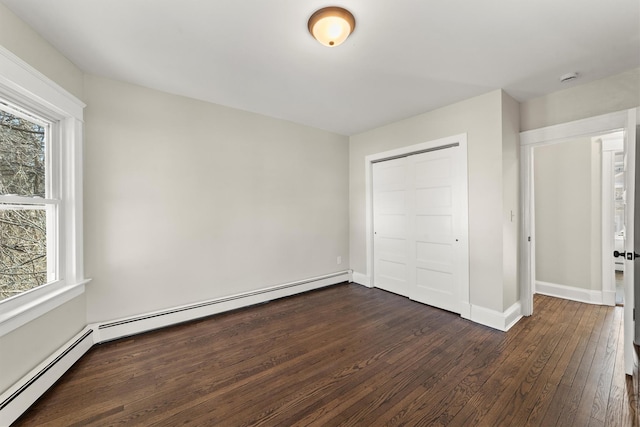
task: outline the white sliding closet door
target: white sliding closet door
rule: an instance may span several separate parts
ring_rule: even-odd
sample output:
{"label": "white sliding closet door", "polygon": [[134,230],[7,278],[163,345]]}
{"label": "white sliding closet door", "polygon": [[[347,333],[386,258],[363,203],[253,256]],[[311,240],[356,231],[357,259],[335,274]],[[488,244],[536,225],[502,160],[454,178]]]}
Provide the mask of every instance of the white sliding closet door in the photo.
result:
{"label": "white sliding closet door", "polygon": [[457,313],[461,313],[461,286],[464,272],[468,270],[468,255],[458,243],[461,236],[463,224],[460,219],[461,199],[467,196],[461,181],[465,177],[456,161],[457,147],[449,147],[373,164],[374,273],[374,286],[400,294],[420,302]]}
{"label": "white sliding closet door", "polygon": [[455,147],[425,153],[409,157],[414,179],[412,189],[415,195],[415,207],[410,217],[412,223],[412,236],[409,256],[412,260],[414,281],[412,288],[411,299],[451,311],[460,313],[459,279],[455,276],[460,273],[456,267],[456,244],[455,230],[456,222],[454,204],[456,192],[455,177],[456,167],[453,154]]}
{"label": "white sliding closet door", "polygon": [[407,157],[373,164],[373,206],[375,230],[374,235],[374,258],[375,286],[388,291],[407,296],[410,290],[408,284],[409,267],[408,262],[408,202],[409,192],[407,188],[408,182]]}

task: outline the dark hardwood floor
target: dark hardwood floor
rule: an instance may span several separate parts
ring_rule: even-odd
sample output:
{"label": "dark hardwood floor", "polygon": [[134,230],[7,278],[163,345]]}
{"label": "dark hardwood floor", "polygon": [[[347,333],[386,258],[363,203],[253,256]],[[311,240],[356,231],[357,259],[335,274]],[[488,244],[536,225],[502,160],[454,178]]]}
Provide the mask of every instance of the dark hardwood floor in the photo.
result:
{"label": "dark hardwood floor", "polygon": [[535,297],[535,315],[521,320],[506,334],[463,319],[451,313],[435,309],[380,290],[344,284],[93,347],[93,348],[15,424],[25,426],[149,425],[276,426],[431,426],[638,426],[638,384],[623,374],[622,308],[597,306],[541,296]]}

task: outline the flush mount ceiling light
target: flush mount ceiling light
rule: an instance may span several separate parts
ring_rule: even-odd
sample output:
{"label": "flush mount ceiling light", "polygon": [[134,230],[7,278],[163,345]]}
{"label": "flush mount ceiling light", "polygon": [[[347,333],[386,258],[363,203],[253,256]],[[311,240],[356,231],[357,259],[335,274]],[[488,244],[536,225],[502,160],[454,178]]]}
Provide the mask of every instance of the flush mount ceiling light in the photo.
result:
{"label": "flush mount ceiling light", "polygon": [[308,28],[313,37],[322,44],[329,47],[334,47],[339,45],[344,42],[353,31],[355,27],[355,19],[353,15],[345,9],[338,7],[325,7],[315,12],[309,19],[308,24]]}

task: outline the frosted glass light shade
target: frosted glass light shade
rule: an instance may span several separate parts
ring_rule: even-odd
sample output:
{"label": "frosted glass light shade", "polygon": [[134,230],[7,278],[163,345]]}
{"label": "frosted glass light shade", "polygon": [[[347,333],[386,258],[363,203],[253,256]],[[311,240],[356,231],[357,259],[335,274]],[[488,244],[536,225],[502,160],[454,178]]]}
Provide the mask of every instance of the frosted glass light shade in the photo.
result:
{"label": "frosted glass light shade", "polygon": [[355,19],[351,13],[343,8],[335,7],[326,7],[315,12],[310,18],[308,24],[309,32],[322,44],[329,47],[334,47],[339,45],[344,42],[353,31],[355,27]]}

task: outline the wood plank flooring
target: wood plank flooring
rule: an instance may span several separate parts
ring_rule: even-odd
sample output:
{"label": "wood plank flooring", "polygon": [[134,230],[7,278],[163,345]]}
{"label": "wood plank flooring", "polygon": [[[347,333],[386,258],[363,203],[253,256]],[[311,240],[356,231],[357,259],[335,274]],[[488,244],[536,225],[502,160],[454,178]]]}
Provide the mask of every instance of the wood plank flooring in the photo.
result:
{"label": "wood plank flooring", "polygon": [[417,303],[393,294],[352,284],[343,284],[94,347],[50,390],[15,423],[21,426],[195,425],[232,426],[638,426],[638,383],[623,374],[622,308],[597,306],[542,296],[535,296],[535,315],[521,320],[507,334],[473,323],[451,313]]}

